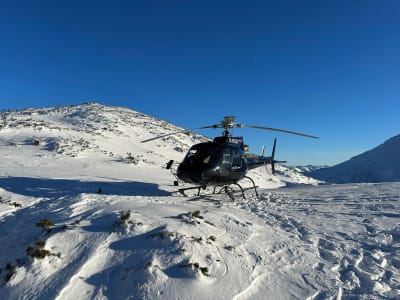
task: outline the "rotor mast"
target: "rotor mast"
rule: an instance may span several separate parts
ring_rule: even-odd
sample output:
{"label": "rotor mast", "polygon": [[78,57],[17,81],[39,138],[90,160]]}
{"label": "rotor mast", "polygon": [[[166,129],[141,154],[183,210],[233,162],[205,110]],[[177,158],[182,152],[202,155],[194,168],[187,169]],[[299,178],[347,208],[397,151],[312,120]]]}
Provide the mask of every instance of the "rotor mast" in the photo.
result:
{"label": "rotor mast", "polygon": [[236,117],[234,116],[225,116],[223,120],[220,125],[224,130],[222,135],[229,139],[231,136],[229,129],[234,127],[235,125],[235,123],[234,122]]}

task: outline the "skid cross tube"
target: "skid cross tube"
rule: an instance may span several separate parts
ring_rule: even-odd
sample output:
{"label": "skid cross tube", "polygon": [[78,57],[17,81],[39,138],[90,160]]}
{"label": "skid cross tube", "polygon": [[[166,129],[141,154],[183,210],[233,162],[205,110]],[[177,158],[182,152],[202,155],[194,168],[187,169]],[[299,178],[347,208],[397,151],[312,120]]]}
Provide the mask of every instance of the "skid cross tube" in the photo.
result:
{"label": "skid cross tube", "polygon": [[187,194],[186,196],[185,191],[189,190],[198,189],[197,197],[198,195],[199,197],[201,189],[205,189],[207,187],[205,186],[193,186],[195,187],[181,188],[177,190],[182,194],[182,195],[187,197]]}
{"label": "skid cross tube", "polygon": [[[233,189],[229,190],[229,185],[215,185],[214,188],[213,193],[215,194],[219,194],[223,191],[233,200],[234,200],[233,193]],[[243,199],[246,199],[244,194],[244,190],[241,185],[240,185],[237,183],[231,183],[239,187],[242,194]],[[221,187],[219,191],[217,193],[216,190],[217,187]]]}

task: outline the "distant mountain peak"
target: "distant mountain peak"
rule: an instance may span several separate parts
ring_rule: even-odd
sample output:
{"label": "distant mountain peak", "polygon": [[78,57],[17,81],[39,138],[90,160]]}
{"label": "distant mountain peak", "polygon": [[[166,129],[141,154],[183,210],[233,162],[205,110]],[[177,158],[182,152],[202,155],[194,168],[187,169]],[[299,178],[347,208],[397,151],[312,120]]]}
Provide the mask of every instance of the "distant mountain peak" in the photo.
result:
{"label": "distant mountain peak", "polygon": [[400,135],[393,136],[380,145],[359,155],[355,156],[348,160],[335,166],[316,170],[310,173],[311,176],[317,179],[329,182],[336,183],[367,182],[391,182],[400,181]]}
{"label": "distant mountain peak", "polygon": [[400,134],[395,136],[391,138],[390,138],[383,143],[383,145],[393,143],[400,143]]}

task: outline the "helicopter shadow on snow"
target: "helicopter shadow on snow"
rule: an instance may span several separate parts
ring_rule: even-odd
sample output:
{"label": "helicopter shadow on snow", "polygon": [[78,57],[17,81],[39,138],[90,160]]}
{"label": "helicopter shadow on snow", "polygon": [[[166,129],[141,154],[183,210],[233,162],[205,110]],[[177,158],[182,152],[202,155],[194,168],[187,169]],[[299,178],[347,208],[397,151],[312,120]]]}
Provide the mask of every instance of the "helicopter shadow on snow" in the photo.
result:
{"label": "helicopter shadow on snow", "polygon": [[127,196],[170,196],[171,193],[160,189],[157,184],[137,181],[125,181],[121,182],[107,181],[84,181],[73,179],[60,179],[42,178],[20,177],[0,177],[0,187],[10,192],[31,197],[56,198],[67,196],[75,196],[83,193],[92,194]]}

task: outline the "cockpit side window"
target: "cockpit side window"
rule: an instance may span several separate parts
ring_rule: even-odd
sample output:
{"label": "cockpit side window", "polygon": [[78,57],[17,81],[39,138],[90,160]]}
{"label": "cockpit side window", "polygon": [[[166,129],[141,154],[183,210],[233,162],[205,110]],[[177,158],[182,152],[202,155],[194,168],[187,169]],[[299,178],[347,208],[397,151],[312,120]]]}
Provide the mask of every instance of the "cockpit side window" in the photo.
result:
{"label": "cockpit side window", "polygon": [[213,163],[219,156],[220,146],[216,146],[212,144],[199,144],[192,147],[188,152],[184,160],[185,163],[194,165],[207,164]]}
{"label": "cockpit side window", "polygon": [[232,158],[232,166],[238,168],[242,167],[242,159],[241,152],[236,149],[233,149]]}

